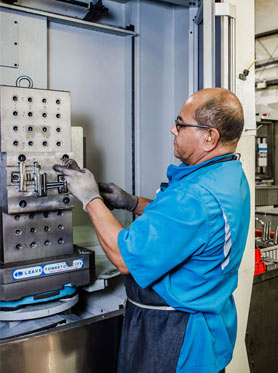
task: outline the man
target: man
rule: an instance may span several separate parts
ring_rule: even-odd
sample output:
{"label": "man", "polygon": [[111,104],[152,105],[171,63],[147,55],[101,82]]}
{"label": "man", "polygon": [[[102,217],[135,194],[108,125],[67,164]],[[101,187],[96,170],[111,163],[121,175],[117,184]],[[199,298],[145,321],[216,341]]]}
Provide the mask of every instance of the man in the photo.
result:
{"label": "man", "polygon": [[[238,271],[247,238],[250,214],[250,198],[248,184],[240,162],[234,153],[243,128],[243,111],[237,96],[226,90],[214,88],[201,90],[190,97],[185,102],[171,131],[174,136],[174,155],[182,161],[181,166],[170,165],[167,172],[169,183],[160,189],[154,201],[130,195],[113,184],[100,184],[102,198],[93,175],[87,170],[83,173],[55,165],[53,169],[64,174],[70,191],[81,200],[93,223],[100,243],[107,256],[125,277],[126,288],[128,298],[119,356],[119,372],[134,373],[170,373],[175,372],[216,373],[224,369],[231,360],[236,337],[236,311],[232,293],[237,286]],[[114,217],[105,204],[111,207],[127,209],[140,216],[126,230]]]}

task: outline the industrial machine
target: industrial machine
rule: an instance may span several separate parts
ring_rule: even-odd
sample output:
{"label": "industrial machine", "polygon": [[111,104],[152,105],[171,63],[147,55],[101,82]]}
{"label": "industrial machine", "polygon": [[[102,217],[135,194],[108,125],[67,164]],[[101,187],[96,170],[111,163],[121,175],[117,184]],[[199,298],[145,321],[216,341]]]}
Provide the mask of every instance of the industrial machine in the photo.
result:
{"label": "industrial machine", "polygon": [[[217,85],[233,90],[242,101],[247,117],[243,136],[238,148],[252,191],[255,138],[253,72],[244,80],[238,79],[239,74],[253,61],[252,0],[227,2],[176,0],[106,0],[102,2],[110,11],[102,14],[101,24],[84,18],[88,1],[0,1],[0,41],[4,53],[0,54],[0,84],[10,86],[1,88],[1,258],[1,315],[7,321],[0,321],[0,370],[4,373],[67,373],[116,372],[118,351],[125,296],[119,273],[105,258],[88,217],[77,204],[72,215],[74,202],[62,177],[51,170],[54,163],[72,164],[69,160],[74,159],[83,167],[71,149],[70,114],[70,94],[53,89],[70,91],[72,95],[72,123],[82,127],[86,138],[86,167],[93,171],[98,181],[113,182],[130,192],[152,199],[161,182],[165,180],[167,166],[173,162],[173,143],[169,130],[184,100],[196,90]],[[239,332],[245,331],[253,278],[253,226],[239,274],[239,288],[236,296]],[[243,333],[238,338],[233,361],[227,372],[247,371],[248,363]],[[132,215],[125,211],[112,211],[125,228],[132,222]],[[26,87],[26,79],[18,89],[15,82],[28,75],[32,80],[36,89]],[[7,316],[20,314],[28,313],[29,319],[8,321]],[[76,293],[80,299],[74,306]]]}
{"label": "industrial machine", "polygon": [[52,169],[53,164],[62,163],[69,167],[77,167],[76,163],[72,160],[70,98],[69,92],[2,86],[0,90],[1,114],[0,121],[1,145],[0,228],[1,257],[0,274],[0,321],[36,319],[61,312],[73,306],[78,300],[77,287],[89,284],[95,277],[94,252],[73,245],[72,218],[72,210],[74,206],[74,197],[68,192],[66,180]]}
{"label": "industrial machine", "polygon": [[[95,252],[73,244],[72,210],[75,204],[74,197],[69,193],[65,179],[53,170],[53,165],[59,163],[69,168],[79,169],[77,162],[73,160],[71,128],[70,92],[7,86],[0,86],[1,115],[0,120],[1,148],[0,221],[1,243],[0,286],[0,320],[1,372],[18,371],[30,372],[37,371],[39,365],[42,372],[54,371],[67,372],[72,369],[77,372],[94,370],[111,372],[116,370],[123,310],[118,308],[125,296],[118,271],[108,266],[103,257],[98,262],[98,271],[95,270]],[[58,347],[51,353],[53,343],[70,348],[77,355],[75,366]],[[22,346],[22,342],[29,351],[27,361],[24,354],[16,354],[17,346]],[[104,290],[104,295],[98,294],[94,296],[95,292],[108,287],[109,278],[114,278],[109,290]],[[104,349],[107,357],[104,362],[102,358]],[[116,290],[120,296],[109,295]],[[34,362],[32,356],[40,356]],[[49,360],[55,367],[49,367]],[[101,317],[91,317],[102,313]],[[81,159],[80,154],[74,154]],[[110,309],[117,311],[109,313]]]}

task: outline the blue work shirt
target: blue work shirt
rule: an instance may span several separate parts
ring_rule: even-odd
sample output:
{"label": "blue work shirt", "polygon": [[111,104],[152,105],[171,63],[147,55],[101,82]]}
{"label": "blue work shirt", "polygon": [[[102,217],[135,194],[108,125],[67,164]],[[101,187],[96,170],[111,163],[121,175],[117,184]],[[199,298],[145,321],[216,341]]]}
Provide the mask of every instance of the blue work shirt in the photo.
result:
{"label": "blue work shirt", "polygon": [[183,163],[179,166],[169,165],[167,173],[170,185],[158,193],[157,198],[146,206],[142,215],[132,223],[130,227],[121,231],[118,237],[118,243],[124,262],[137,283],[144,288],[150,286],[173,308],[190,313],[187,327],[177,366],[177,372],[217,373],[230,362],[236,338],[237,324],[236,310],[232,293],[236,289],[238,280],[238,270],[244,250],[248,232],[250,216],[250,195],[248,183],[240,161],[235,160],[213,164],[206,167],[203,165],[222,158],[218,157],[197,165],[189,166]]}

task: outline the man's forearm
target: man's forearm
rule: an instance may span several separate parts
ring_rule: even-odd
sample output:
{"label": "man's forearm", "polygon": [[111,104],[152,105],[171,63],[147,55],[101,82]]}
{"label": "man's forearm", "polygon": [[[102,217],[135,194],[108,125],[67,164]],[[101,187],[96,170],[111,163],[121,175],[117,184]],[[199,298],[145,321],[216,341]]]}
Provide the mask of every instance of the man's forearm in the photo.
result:
{"label": "man's forearm", "polygon": [[97,198],[89,202],[86,207],[88,213],[94,226],[97,236],[102,247],[109,260],[118,268],[121,273],[125,274],[129,273],[128,269],[125,264],[121,255],[118,245],[118,235],[120,231],[124,228],[105,205],[101,199]]}
{"label": "man's forearm", "polygon": [[138,197],[138,202],[136,207],[134,211],[132,212],[139,216],[142,215],[143,211],[147,205],[153,200],[149,199],[142,197]]}

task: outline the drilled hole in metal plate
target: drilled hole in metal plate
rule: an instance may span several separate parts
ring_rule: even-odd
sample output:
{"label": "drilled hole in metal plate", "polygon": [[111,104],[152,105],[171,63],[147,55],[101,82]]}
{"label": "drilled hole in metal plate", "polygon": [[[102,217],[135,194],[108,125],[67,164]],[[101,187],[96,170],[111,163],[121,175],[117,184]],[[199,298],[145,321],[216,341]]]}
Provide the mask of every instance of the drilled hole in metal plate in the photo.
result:
{"label": "drilled hole in metal plate", "polygon": [[48,144],[47,141],[43,141],[42,145],[45,146],[49,145]]}
{"label": "drilled hole in metal plate", "polygon": [[47,127],[43,127],[42,130],[43,132],[47,132],[48,128],[47,130]]}
{"label": "drilled hole in metal plate", "polygon": [[28,97],[28,102],[32,102],[33,100],[33,98],[32,97]]}
{"label": "drilled hole in metal plate", "polygon": [[13,98],[13,101],[17,101],[18,99],[18,97],[17,96],[13,96],[12,100]]}
{"label": "drilled hole in metal plate", "polygon": [[49,226],[45,226],[44,229],[45,232],[48,232],[50,230]]}
{"label": "drilled hole in metal plate", "polygon": [[65,229],[64,228],[64,226],[62,225],[58,225],[58,229],[61,230]]}
{"label": "drilled hole in metal plate", "polygon": [[29,216],[30,219],[34,219],[35,215],[34,213],[30,213]]}
{"label": "drilled hole in metal plate", "polygon": [[36,246],[36,242],[31,242],[30,245],[31,248],[35,248]]}
{"label": "drilled hole in metal plate", "polygon": [[22,250],[22,245],[21,244],[17,244],[16,247],[16,249],[20,250],[21,248]]}
{"label": "drilled hole in metal plate", "polygon": [[61,128],[59,127],[57,127],[56,130],[56,132],[59,132],[57,133],[61,132]]}
{"label": "drilled hole in metal plate", "polygon": [[70,199],[67,197],[66,196],[63,200],[64,203],[67,204],[70,202]]}
{"label": "drilled hole in metal plate", "polygon": [[59,141],[55,144],[59,147],[61,146],[61,142]]}
{"label": "drilled hole in metal plate", "polygon": [[46,118],[47,117],[47,113],[43,112],[45,113],[42,113],[42,117]]}
{"label": "drilled hole in metal plate", "polygon": [[17,126],[13,126],[13,130],[16,131],[18,130],[18,127]]}
{"label": "drilled hole in metal plate", "polygon": [[46,240],[44,243],[45,246],[49,246],[50,242],[51,241]]}
{"label": "drilled hole in metal plate", "polygon": [[64,239],[63,238],[59,238],[58,240],[58,244],[63,244],[64,243]]}
{"label": "drilled hole in metal plate", "polygon": [[16,139],[13,143],[14,146],[18,146],[18,141]]}
{"label": "drilled hole in metal plate", "polygon": [[63,215],[63,211],[58,211],[57,214],[58,216],[62,216]]}
{"label": "drilled hole in metal plate", "polygon": [[28,116],[31,117],[33,116],[33,113],[32,112],[28,112]]}
{"label": "drilled hole in metal plate", "polygon": [[42,103],[46,103],[47,101],[46,97],[45,99],[44,97],[42,100]]}
{"label": "drilled hole in metal plate", "polygon": [[58,105],[61,103],[60,99],[57,99],[56,102],[57,106]]}
{"label": "drilled hole in metal plate", "polygon": [[14,116],[17,116],[18,114],[17,110],[16,112],[15,110],[13,113]]}
{"label": "drilled hole in metal plate", "polygon": [[18,160],[22,162],[26,160],[26,156],[24,154],[20,154],[18,157]]}
{"label": "drilled hole in metal plate", "polygon": [[21,208],[25,208],[27,206],[27,202],[25,200],[21,200],[19,203],[19,205]]}
{"label": "drilled hole in metal plate", "polygon": [[60,113],[56,114],[56,118],[58,119],[62,116],[59,114]]}
{"label": "drilled hole in metal plate", "polygon": [[29,132],[32,132],[33,131],[33,127],[31,126],[29,126],[28,129]]}
{"label": "drilled hole in metal plate", "polygon": [[33,146],[33,141],[29,141],[28,144],[29,146]]}
{"label": "drilled hole in metal plate", "polygon": [[20,235],[21,234],[21,230],[17,229],[15,232],[16,235]]}
{"label": "drilled hole in metal plate", "polygon": [[43,214],[44,218],[48,218],[49,217],[49,213],[48,212],[44,212]]}
{"label": "drilled hole in metal plate", "polygon": [[31,227],[30,229],[30,233],[35,233],[35,231],[36,231],[34,227]]}

